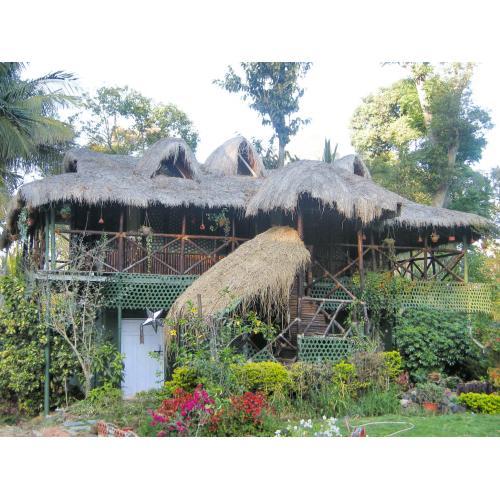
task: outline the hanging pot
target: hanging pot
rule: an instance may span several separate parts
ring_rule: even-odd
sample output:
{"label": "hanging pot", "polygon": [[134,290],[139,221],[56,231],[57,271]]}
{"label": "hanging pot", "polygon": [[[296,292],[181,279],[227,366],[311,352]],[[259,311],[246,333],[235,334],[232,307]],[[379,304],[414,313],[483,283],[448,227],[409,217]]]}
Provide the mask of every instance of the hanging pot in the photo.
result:
{"label": "hanging pot", "polygon": [[439,234],[435,233],[432,233],[431,236],[431,240],[433,243],[437,243],[438,242],[440,238]]}
{"label": "hanging pot", "polygon": [[146,225],[142,225],[139,230],[141,234],[145,235],[143,236],[148,236],[152,234],[153,231],[151,227]]}
{"label": "hanging pot", "polygon": [[200,226],[200,230],[203,231],[205,230],[205,225],[202,223]]}
{"label": "hanging pot", "polygon": [[418,241],[417,239],[418,243],[422,243],[423,242],[423,238],[420,236],[418,236]]}
{"label": "hanging pot", "polygon": [[28,217],[26,221],[28,227],[32,227],[33,226],[35,221],[34,220],[32,217]]}
{"label": "hanging pot", "polygon": [[454,235],[450,235],[448,238],[448,241],[452,242],[456,240],[456,237]]}

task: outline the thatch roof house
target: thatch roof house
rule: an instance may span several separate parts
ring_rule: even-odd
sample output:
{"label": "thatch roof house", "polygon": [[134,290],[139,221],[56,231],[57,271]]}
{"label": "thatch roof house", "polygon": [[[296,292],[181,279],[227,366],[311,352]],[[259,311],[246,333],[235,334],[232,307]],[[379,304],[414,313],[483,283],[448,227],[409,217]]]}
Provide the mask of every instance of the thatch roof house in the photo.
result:
{"label": "thatch roof house", "polygon": [[[396,272],[413,281],[446,280],[467,281],[466,266],[458,270],[469,242],[492,230],[491,222],[476,215],[424,206],[410,201],[376,184],[359,156],[351,154],[332,163],[300,160],[268,172],[252,143],[239,135],[221,145],[202,164],[182,139],[161,139],[140,157],[101,154],[84,149],[71,150],[64,158],[62,173],[22,185],[9,209],[8,230],[3,236],[2,247],[23,236],[20,246],[36,267],[37,276],[58,280],[74,267],[74,251],[102,247],[105,251],[97,263],[80,258],[83,268],[78,271],[106,282],[106,302],[102,320],[125,355],[125,393],[130,394],[156,385],[155,369],[148,380],[141,371],[151,362],[148,351],[160,349],[154,332],[145,331],[143,347],[136,340],[146,309],[166,308],[173,319],[182,315],[187,303],[201,300],[203,315],[214,315],[236,303],[245,308],[257,304],[265,310],[288,309],[289,325],[298,324],[297,333],[331,332],[331,327],[342,332],[341,313],[318,312],[318,303],[337,300],[340,305],[355,299],[347,284],[357,272],[362,282],[366,269]],[[440,244],[455,241],[462,246],[440,250]],[[331,299],[338,292],[344,296]]]}

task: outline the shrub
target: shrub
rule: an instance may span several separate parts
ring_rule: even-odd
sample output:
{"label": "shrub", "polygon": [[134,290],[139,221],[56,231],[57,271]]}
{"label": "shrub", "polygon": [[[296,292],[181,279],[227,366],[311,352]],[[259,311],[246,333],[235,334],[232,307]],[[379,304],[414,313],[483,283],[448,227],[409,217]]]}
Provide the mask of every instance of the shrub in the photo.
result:
{"label": "shrub", "polygon": [[464,405],[468,408],[474,411],[479,413],[494,414],[500,414],[500,395],[496,394],[468,393],[464,393],[459,396],[458,399],[459,402]]}
{"label": "shrub", "polygon": [[494,367],[492,367],[488,369],[488,378],[494,389],[498,391],[500,388],[500,368]]}
{"label": "shrub", "polygon": [[357,373],[356,366],[352,363],[341,361],[333,366],[333,373],[332,380],[333,384],[338,390],[341,397],[354,397],[360,387],[357,377]]}
{"label": "shrub", "polygon": [[416,384],[416,396],[417,402],[422,403],[426,402],[433,403],[442,403],[444,396],[444,389],[440,386],[432,382],[425,382]]}
{"label": "shrub", "polygon": [[467,319],[465,315],[452,312],[440,311],[424,308],[409,309],[399,318],[394,331],[394,341],[404,360],[404,366],[409,372],[413,380],[424,381],[428,372],[433,371],[443,372],[450,375],[462,375],[469,376],[479,361],[478,350],[467,331]]}
{"label": "shrub", "polygon": [[171,436],[196,436],[204,434],[208,429],[208,427],[214,414],[214,406],[215,402],[201,386],[198,386],[191,394],[181,389],[176,389],[172,398],[165,399],[156,411],[150,411],[151,419],[150,425],[159,429],[158,437]]}
{"label": "shrub", "polygon": [[245,392],[243,395],[231,397],[228,403],[215,413],[211,421],[210,430],[214,435],[223,436],[253,436],[265,434],[271,435],[273,428],[267,417],[270,412],[270,406],[264,394],[260,393]]}
{"label": "shrub", "polygon": [[[38,304],[30,295],[24,278],[16,273],[0,277],[0,294],[4,300],[0,311],[0,398],[16,406],[19,412],[29,415],[39,414],[43,407],[45,368],[44,348],[47,340],[45,327],[39,316]],[[70,381],[74,375],[79,376],[80,370],[72,351],[63,339],[54,334],[51,338],[50,391],[50,399],[53,406],[61,406],[81,393]]]}
{"label": "shrub", "polygon": [[386,375],[391,381],[396,381],[401,374],[403,370],[403,359],[401,355],[398,351],[388,351],[382,353]]}
{"label": "shrub", "polygon": [[192,391],[199,385],[203,383],[203,382],[199,375],[198,371],[193,368],[185,366],[174,368],[171,380],[165,382],[165,389],[171,393],[169,394],[174,394],[175,390],[181,389],[187,392]]}
{"label": "shrub", "polygon": [[291,378],[289,373],[283,365],[277,362],[266,361],[264,362],[251,362],[240,365],[233,365],[233,370],[238,381],[245,391],[254,392],[258,391],[262,392],[267,396],[273,395],[278,396],[282,396],[291,387]]}
{"label": "shrub", "polygon": [[296,362],[290,366],[289,371],[291,382],[291,390],[294,396],[300,399],[311,400],[313,395],[327,386],[331,385],[333,376],[333,365],[330,363],[314,363]]}
{"label": "shrub", "polygon": [[459,395],[463,393],[484,393],[489,394],[493,392],[493,388],[490,382],[486,381],[469,381],[469,382],[457,384],[457,392]]}

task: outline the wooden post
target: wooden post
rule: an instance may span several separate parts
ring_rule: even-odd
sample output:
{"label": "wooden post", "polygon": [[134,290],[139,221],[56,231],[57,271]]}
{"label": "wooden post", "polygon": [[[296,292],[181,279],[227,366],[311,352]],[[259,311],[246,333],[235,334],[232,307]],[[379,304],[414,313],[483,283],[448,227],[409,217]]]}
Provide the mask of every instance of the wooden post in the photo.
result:
{"label": "wooden post", "polygon": [[232,253],[235,249],[235,217],[232,217],[232,238],[231,247],[231,251]]}
{"label": "wooden post", "polygon": [[297,214],[297,231],[301,239],[304,240],[304,226],[303,217],[302,213],[300,209],[298,209]]}
{"label": "wooden post", "polygon": [[376,270],[376,264],[375,245],[374,234],[372,229],[370,232],[370,245],[372,246],[371,250],[371,254],[372,270],[374,273]]}
{"label": "wooden post", "polygon": [[180,273],[184,275],[185,265],[185,245],[186,223],[186,216],[187,215],[183,214],[182,219],[181,234],[182,234],[181,238],[180,253]]}
{"label": "wooden post", "polygon": [[43,269],[45,270],[49,270],[50,252],[50,239],[49,235],[50,235],[49,231],[50,223],[49,212],[47,209],[45,212],[45,225],[44,230],[45,234],[44,243],[44,264]]}
{"label": "wooden post", "polygon": [[427,257],[428,259],[427,252],[427,236],[424,236],[424,279],[427,279],[427,268],[428,264]]}
{"label": "wooden post", "polygon": [[57,257],[56,246],[55,223],[55,207],[51,205],[50,210],[50,217],[51,221],[50,225],[51,247],[51,270],[55,270],[57,263],[56,261]]}
{"label": "wooden post", "polygon": [[362,292],[364,289],[365,276],[364,275],[364,270],[363,247],[363,234],[362,230],[358,230],[357,233],[357,241],[358,261],[358,265],[360,276],[360,286]]}
{"label": "wooden post", "polygon": [[124,215],[124,211],[123,207],[121,207],[119,219],[119,233],[120,233],[118,241],[118,268],[121,272],[124,268]]}
{"label": "wooden post", "polygon": [[463,249],[464,269],[464,282],[467,283],[469,282],[469,273],[468,252],[468,246],[467,237],[468,236],[464,235],[463,240]]}

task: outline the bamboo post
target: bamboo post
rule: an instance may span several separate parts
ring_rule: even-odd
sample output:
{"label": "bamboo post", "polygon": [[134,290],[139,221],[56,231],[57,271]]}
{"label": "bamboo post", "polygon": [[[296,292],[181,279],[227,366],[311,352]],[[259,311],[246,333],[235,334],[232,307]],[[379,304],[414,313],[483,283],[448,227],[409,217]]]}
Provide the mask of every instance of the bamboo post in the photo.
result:
{"label": "bamboo post", "polygon": [[463,249],[464,269],[464,282],[467,283],[469,282],[469,272],[468,251],[468,244],[466,235],[464,235],[463,240]]}
{"label": "bamboo post", "polygon": [[49,212],[47,209],[45,212],[45,224],[44,231],[45,229],[44,248],[44,264],[43,269],[45,270],[49,270],[50,248],[49,228],[50,226]]}
{"label": "bamboo post", "polygon": [[50,215],[51,221],[50,225],[51,247],[51,269],[55,271],[57,263],[56,261],[57,257],[56,252],[56,246],[55,223],[55,207],[51,205],[50,210]]}
{"label": "bamboo post", "polygon": [[358,262],[358,267],[360,275],[360,288],[363,292],[365,281],[364,270],[363,247],[363,234],[362,230],[357,230],[357,240]]}
{"label": "bamboo post", "polygon": [[231,251],[232,253],[235,249],[235,217],[233,217],[232,220],[232,236],[231,247]]}
{"label": "bamboo post", "polygon": [[374,235],[373,231],[374,230],[370,231],[370,244],[372,248],[371,249],[371,255],[372,271],[375,272],[376,270],[376,261]]}
{"label": "bamboo post", "polygon": [[119,232],[120,234],[118,240],[118,267],[119,271],[122,271],[124,267],[124,215],[124,211],[123,207],[121,207],[119,219]]}
{"label": "bamboo post", "polygon": [[186,216],[184,213],[182,217],[181,235],[180,256],[180,273],[184,275],[185,265],[185,246],[186,224]]}
{"label": "bamboo post", "polygon": [[427,269],[428,265],[427,242],[427,236],[424,236],[424,275],[424,279],[427,279]]}

